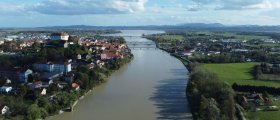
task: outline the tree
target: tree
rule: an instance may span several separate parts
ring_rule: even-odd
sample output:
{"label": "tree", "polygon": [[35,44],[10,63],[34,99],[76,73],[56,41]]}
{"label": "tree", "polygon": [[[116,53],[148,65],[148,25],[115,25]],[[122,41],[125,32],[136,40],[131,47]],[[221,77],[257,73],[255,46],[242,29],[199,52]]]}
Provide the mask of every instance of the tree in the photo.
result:
{"label": "tree", "polygon": [[37,99],[37,105],[41,108],[46,109],[44,110],[49,111],[50,107],[51,106],[49,101],[47,97],[41,97]]}
{"label": "tree", "polygon": [[217,102],[214,100],[216,99],[210,98],[211,99],[205,98],[202,94],[201,98],[199,114],[200,112],[200,118],[203,120],[218,120],[220,117],[220,110],[217,106]]}
{"label": "tree", "polygon": [[30,83],[34,82],[34,78],[33,75],[29,74],[31,75],[28,75],[28,82]]}
{"label": "tree", "polygon": [[6,84],[6,80],[7,80],[4,76],[0,76],[0,86],[2,86]]}
{"label": "tree", "polygon": [[22,96],[22,97],[26,95],[28,90],[26,86],[22,85],[19,86],[20,92],[20,96]]}
{"label": "tree", "polygon": [[32,120],[39,119],[41,118],[41,110],[38,106],[37,104],[33,104],[29,106],[27,110],[27,115],[26,117],[28,120]]}
{"label": "tree", "polygon": [[74,102],[76,100],[76,96],[70,93],[66,92],[62,92],[58,94],[57,93],[58,103],[62,108],[65,108],[71,106]]}

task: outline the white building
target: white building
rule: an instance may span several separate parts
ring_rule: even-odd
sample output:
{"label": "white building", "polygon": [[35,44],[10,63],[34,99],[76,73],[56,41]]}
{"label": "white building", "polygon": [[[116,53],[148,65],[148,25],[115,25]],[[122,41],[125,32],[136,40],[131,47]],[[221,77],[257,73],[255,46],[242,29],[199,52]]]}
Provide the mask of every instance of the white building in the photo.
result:
{"label": "white building", "polygon": [[7,86],[3,86],[1,87],[0,88],[0,92],[4,93],[8,93],[11,92],[12,88],[13,87]]}
{"label": "white building", "polygon": [[19,68],[0,68],[0,75],[7,77],[9,79],[13,82],[27,82],[28,76],[33,73],[33,71],[29,69]]}
{"label": "white building", "polygon": [[41,95],[46,95],[47,93],[47,89],[44,88],[41,92]]}
{"label": "white building", "polygon": [[51,40],[63,40],[68,41],[69,37],[69,34],[65,33],[61,32],[63,33],[55,33],[51,34]]}
{"label": "white building", "polygon": [[67,62],[48,62],[46,63],[35,63],[34,66],[35,69],[40,71],[49,72],[60,72],[67,73],[71,71],[72,71],[71,68],[71,63]]}
{"label": "white building", "polygon": [[271,39],[262,39],[263,43],[271,44],[275,44],[277,42],[275,40]]}
{"label": "white building", "polygon": [[32,74],[34,72],[32,70],[28,69],[27,70],[23,72],[19,75],[21,82],[27,82],[28,80],[28,76]]}
{"label": "white building", "polygon": [[0,45],[4,44],[4,40],[0,40]]}
{"label": "white building", "polygon": [[5,105],[0,105],[1,114],[3,115],[7,113],[9,110],[9,108]]}

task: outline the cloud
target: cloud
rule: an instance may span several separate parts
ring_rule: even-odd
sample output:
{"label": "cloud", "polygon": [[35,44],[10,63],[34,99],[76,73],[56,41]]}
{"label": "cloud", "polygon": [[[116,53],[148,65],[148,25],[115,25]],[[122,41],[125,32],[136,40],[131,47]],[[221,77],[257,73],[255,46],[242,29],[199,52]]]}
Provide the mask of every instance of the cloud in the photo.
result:
{"label": "cloud", "polygon": [[255,9],[263,9],[272,8],[273,6],[271,0],[190,0],[193,1],[195,3],[195,7],[194,9],[193,7],[189,10],[192,11],[194,11],[202,10],[204,8],[202,7],[207,7],[211,6],[215,10],[238,10]]}
{"label": "cloud", "polygon": [[39,3],[30,7],[31,10],[34,11],[44,14],[61,15],[75,15],[94,14],[113,14],[132,13],[146,10],[145,9],[145,5],[148,0],[48,0],[41,3]]}
{"label": "cloud", "polygon": [[0,14],[5,15],[12,15],[10,14],[15,15],[19,15],[24,13],[25,10],[26,12],[26,9],[24,4],[18,4],[4,3],[0,2]]}
{"label": "cloud", "polygon": [[221,9],[236,10],[247,9],[262,9],[271,8],[272,6],[270,1],[266,0],[226,0],[223,2],[223,6],[220,8],[217,9]]}

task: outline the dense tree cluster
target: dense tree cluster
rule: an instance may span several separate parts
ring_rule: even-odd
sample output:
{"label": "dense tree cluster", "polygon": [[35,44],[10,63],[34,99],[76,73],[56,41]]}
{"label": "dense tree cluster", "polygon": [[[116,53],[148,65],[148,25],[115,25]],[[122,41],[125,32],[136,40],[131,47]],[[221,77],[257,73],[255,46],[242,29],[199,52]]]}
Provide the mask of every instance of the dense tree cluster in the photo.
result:
{"label": "dense tree cluster", "polygon": [[266,92],[273,95],[279,95],[280,91],[280,88],[270,87],[264,86],[260,86],[244,85],[240,85],[236,83],[235,82],[232,86],[232,88],[236,91],[244,92],[248,92],[252,93],[254,92],[261,93]]}
{"label": "dense tree cluster", "polygon": [[206,70],[201,68],[202,67],[195,66],[197,67],[193,67],[188,85],[187,90],[187,95],[190,105],[193,114],[195,119],[208,120],[233,120],[235,117],[235,104],[233,95],[233,91],[230,86],[225,83],[220,83],[218,80],[217,75]]}
{"label": "dense tree cluster", "polygon": [[253,70],[253,75],[254,75],[256,79],[263,80],[280,80],[280,68],[279,64],[274,64],[264,63],[259,64],[261,65],[256,65]]}
{"label": "dense tree cluster", "polygon": [[245,56],[241,54],[225,53],[224,54],[214,55],[207,56],[195,57],[188,58],[189,60],[194,62],[194,61],[202,63],[236,63],[245,62]]}

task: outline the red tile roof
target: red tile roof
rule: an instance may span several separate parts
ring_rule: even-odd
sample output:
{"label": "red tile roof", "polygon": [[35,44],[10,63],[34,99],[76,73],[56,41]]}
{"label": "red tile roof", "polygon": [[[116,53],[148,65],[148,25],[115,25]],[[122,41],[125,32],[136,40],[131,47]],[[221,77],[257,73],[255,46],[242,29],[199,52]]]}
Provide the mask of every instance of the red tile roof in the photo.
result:
{"label": "red tile roof", "polygon": [[72,83],[72,88],[78,88],[79,86],[80,85],[76,83]]}

